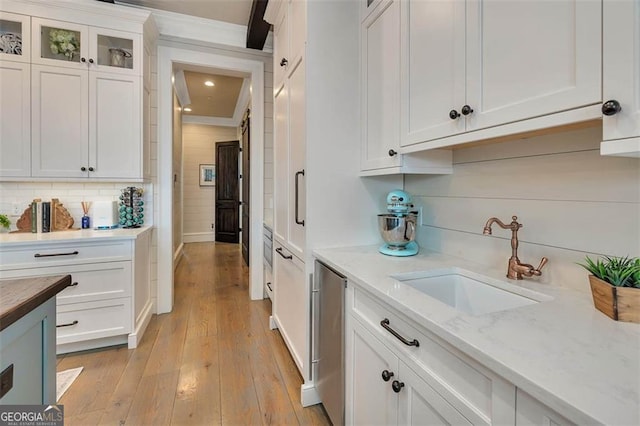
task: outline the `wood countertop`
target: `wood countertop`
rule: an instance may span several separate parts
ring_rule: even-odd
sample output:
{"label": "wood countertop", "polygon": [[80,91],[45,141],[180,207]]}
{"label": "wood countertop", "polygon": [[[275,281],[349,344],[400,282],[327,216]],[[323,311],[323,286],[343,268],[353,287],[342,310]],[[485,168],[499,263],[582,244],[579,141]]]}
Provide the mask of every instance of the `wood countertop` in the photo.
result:
{"label": "wood countertop", "polygon": [[71,284],[71,275],[56,275],[58,276],[38,277],[4,280],[0,281],[0,332],[8,327]]}

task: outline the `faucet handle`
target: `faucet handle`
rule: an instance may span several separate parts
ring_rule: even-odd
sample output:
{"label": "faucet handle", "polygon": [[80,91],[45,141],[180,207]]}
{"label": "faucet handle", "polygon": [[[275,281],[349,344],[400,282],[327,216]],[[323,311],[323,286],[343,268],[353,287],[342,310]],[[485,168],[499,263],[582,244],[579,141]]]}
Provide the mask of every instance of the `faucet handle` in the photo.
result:
{"label": "faucet handle", "polygon": [[542,257],[541,261],[538,267],[537,268],[532,270],[531,272],[533,275],[540,276],[541,274],[541,269],[547,264],[548,260],[546,257]]}

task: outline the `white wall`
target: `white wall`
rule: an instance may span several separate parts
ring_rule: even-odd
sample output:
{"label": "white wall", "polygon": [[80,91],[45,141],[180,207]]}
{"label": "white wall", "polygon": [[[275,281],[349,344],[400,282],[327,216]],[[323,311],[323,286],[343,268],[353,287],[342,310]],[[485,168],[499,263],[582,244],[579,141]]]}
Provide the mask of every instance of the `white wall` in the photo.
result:
{"label": "white wall", "polygon": [[417,239],[421,246],[476,261],[482,264],[506,269],[510,253],[510,232],[493,225],[493,236],[481,235],[487,218],[495,216],[508,223],[514,214],[524,226],[519,232],[519,259],[536,267],[543,255],[550,260],[539,282],[588,290],[587,272],[575,263],[583,261],[585,255],[640,256],[640,161],[636,159],[600,156],[601,126],[574,131],[497,144],[454,150],[454,174],[444,176],[405,176],[405,189],[415,196],[415,204],[423,206],[422,226],[418,228]]}
{"label": "white wall", "polygon": [[215,164],[216,154],[215,142],[219,142],[237,140],[237,128],[184,123],[182,129],[183,151],[183,221],[184,239],[185,243],[200,241],[214,241],[214,230],[212,226],[215,222],[215,186],[199,186],[199,164]]}

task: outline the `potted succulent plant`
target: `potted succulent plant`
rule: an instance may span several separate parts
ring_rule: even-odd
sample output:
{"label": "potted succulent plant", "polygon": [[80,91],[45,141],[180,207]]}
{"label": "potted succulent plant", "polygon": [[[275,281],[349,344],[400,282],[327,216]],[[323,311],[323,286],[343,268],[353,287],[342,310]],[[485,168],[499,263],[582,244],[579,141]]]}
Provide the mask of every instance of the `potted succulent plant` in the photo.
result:
{"label": "potted succulent plant", "polygon": [[595,261],[586,256],[584,264],[580,264],[592,274],[589,278],[594,304],[596,308],[614,320],[640,323],[640,258],[618,257],[606,257],[595,260]]}
{"label": "potted succulent plant", "polygon": [[10,220],[7,215],[3,214],[0,214],[0,232],[8,232],[10,228],[11,223]]}

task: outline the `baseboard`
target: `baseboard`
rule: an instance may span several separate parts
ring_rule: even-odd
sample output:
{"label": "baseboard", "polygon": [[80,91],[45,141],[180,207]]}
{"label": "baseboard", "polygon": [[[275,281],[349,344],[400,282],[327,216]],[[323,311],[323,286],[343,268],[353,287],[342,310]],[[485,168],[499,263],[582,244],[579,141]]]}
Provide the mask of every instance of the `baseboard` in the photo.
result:
{"label": "baseboard", "polygon": [[84,341],[56,345],[56,355],[87,350],[118,345],[127,344],[127,335],[120,335],[122,336],[117,336],[95,339]]}
{"label": "baseboard", "polygon": [[182,242],[174,253],[173,260],[173,266],[174,272],[181,259],[183,254],[184,244]]}
{"label": "baseboard", "polygon": [[143,310],[140,316],[141,318],[138,322],[138,327],[132,333],[128,335],[128,349],[132,349],[136,348],[142,337],[150,321],[153,314],[152,313],[153,304],[149,301]]}
{"label": "baseboard", "polygon": [[314,382],[309,382],[301,384],[301,403],[304,408],[309,406],[318,404],[322,402],[315,386]]}
{"label": "baseboard", "polygon": [[183,234],[183,243],[204,242],[215,242],[215,232],[204,232],[202,233],[187,233]]}
{"label": "baseboard", "polygon": [[275,319],[271,314],[269,317],[269,329],[272,330],[278,329],[278,325],[276,320]]}

